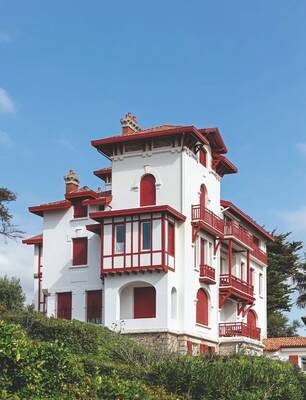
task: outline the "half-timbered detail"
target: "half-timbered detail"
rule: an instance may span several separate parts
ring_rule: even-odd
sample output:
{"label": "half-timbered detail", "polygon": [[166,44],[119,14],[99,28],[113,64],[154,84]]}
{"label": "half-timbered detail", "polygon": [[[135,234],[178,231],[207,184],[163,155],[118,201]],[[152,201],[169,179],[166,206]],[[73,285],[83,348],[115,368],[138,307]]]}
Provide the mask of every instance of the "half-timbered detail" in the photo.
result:
{"label": "half-timbered detail", "polygon": [[215,351],[228,354],[241,347],[261,353],[262,341],[266,336],[266,269],[267,263],[266,244],[274,238],[261,226],[231,202],[220,199],[222,179],[237,172],[237,167],[226,157],[227,149],[218,128],[197,128],[191,125],[163,125],[142,130],[134,115],[127,113],[121,120],[122,134],[91,141],[92,146],[109,161],[93,172],[102,187],[95,190],[86,186],[81,187],[76,171],[70,170],[64,179],[65,183],[62,199],[28,208],[30,212],[43,218],[43,234],[24,240],[25,244],[34,245],[34,302],[37,310],[58,318],[75,319],[103,325],[129,335],[144,344],[195,355]]}

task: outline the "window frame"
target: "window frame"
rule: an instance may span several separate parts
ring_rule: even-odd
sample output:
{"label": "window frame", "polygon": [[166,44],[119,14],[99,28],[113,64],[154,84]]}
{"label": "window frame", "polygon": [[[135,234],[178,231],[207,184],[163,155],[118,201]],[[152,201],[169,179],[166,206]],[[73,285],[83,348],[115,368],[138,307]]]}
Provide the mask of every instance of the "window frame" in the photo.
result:
{"label": "window frame", "polygon": [[[126,228],[124,223],[118,223],[114,224],[114,254],[123,254],[125,253],[126,237]],[[122,227],[123,240],[122,242],[118,242],[117,237],[117,231],[119,227]],[[123,245],[122,252],[120,249],[118,250],[117,246],[119,243]]]}
{"label": "window frame", "polygon": [[[174,257],[175,257],[175,223],[168,221],[168,225],[167,240],[167,245],[168,255]],[[173,233],[172,236],[168,233],[171,231]],[[168,228],[171,226],[171,229]]]}
{"label": "window frame", "polygon": [[[140,225],[141,239],[141,251],[144,252],[148,251],[152,251],[152,221],[141,221]],[[144,226],[145,224],[149,226],[149,230],[147,231],[149,234],[149,245],[148,247],[144,247]]]}

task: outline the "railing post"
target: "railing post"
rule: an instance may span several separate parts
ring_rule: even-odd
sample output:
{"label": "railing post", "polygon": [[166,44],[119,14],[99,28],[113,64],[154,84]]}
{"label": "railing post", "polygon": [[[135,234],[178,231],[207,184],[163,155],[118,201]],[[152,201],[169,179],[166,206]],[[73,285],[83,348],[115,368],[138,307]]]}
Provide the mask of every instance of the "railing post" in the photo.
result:
{"label": "railing post", "polygon": [[228,266],[229,282],[230,280],[229,284],[231,282],[232,270],[232,241],[230,238],[228,245]]}

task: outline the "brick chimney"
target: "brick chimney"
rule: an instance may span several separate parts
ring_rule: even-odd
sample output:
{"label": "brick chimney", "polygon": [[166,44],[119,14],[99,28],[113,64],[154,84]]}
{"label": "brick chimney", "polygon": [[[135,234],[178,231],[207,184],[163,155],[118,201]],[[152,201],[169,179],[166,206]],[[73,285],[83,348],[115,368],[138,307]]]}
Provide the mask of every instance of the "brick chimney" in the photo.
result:
{"label": "brick chimney", "polygon": [[66,186],[66,194],[68,194],[78,189],[79,185],[79,179],[75,171],[71,170],[70,170],[66,176],[64,178]]}
{"label": "brick chimney", "polygon": [[129,111],[125,116],[125,117],[120,120],[122,127],[122,135],[131,135],[141,130],[141,129],[137,121],[135,116],[133,116]]}

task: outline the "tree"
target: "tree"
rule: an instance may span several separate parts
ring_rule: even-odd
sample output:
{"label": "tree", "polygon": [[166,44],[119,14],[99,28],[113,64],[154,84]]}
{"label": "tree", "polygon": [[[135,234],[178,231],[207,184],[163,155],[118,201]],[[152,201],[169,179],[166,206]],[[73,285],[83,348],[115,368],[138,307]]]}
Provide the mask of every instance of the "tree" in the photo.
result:
{"label": "tree", "polygon": [[301,260],[299,268],[294,280],[296,285],[296,289],[298,290],[299,294],[298,298],[297,299],[297,305],[303,309],[306,305],[306,254],[304,254],[304,258]]}
{"label": "tree", "polygon": [[23,233],[21,230],[17,229],[16,225],[12,224],[12,220],[13,216],[11,215],[7,206],[7,202],[8,203],[16,200],[16,195],[7,188],[0,187],[0,234],[6,238],[18,238],[22,237]]}
{"label": "tree", "polygon": [[296,335],[299,322],[295,321],[290,325],[287,317],[283,315],[283,312],[287,312],[291,310],[293,303],[291,297],[296,288],[293,284],[301,266],[301,262],[299,253],[303,246],[302,241],[294,241],[290,242],[288,238],[291,233],[277,234],[273,233],[275,241],[268,244],[267,249],[268,256],[267,279],[267,301],[268,323],[268,336],[289,336]]}
{"label": "tree", "polygon": [[25,296],[22,289],[19,279],[15,277],[9,278],[5,276],[0,279],[0,309],[4,310],[13,311],[21,310],[24,306]]}

